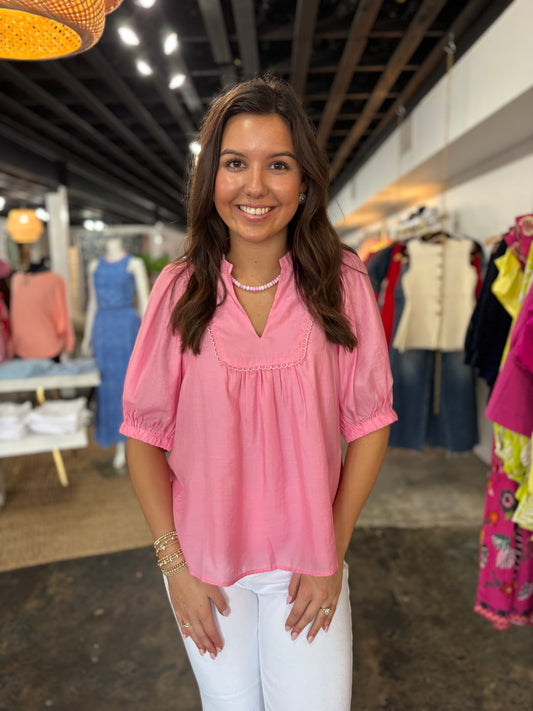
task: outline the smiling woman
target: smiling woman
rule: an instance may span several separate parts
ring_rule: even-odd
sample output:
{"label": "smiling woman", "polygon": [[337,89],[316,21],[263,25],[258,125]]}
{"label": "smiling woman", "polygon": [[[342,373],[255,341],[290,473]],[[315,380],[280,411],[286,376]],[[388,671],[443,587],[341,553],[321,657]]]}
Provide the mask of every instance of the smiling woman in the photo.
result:
{"label": "smiling woman", "polygon": [[[234,263],[245,243],[251,243],[263,253],[268,252],[276,262],[287,250],[288,236],[288,225],[298,209],[300,193],[304,193],[305,189],[301,167],[296,158],[290,129],[284,119],[275,114],[266,115],[242,114],[229,118],[223,135],[221,155],[215,183],[214,200],[218,213],[228,228],[230,241],[229,261]],[[265,259],[255,261],[251,265],[246,257],[238,275],[246,280],[250,278],[262,282],[269,274],[242,274],[246,266],[252,271],[268,270],[269,266]]]}
{"label": "smiling woman", "polygon": [[[164,269],[153,290],[125,381],[123,433],[128,436],[127,452],[132,481],[155,541],[154,545],[167,590],[200,690],[204,711],[289,711],[350,710],[352,671],[348,572],[344,558],[355,522],[373,486],[385,452],[389,424],[394,420],[388,352],[374,293],[361,260],[342,245],[326,216],[328,167],[303,108],[288,84],[266,77],[237,85],[213,101],[200,134],[201,149],[192,176],[189,209],[189,233],[185,258]],[[343,465],[340,433],[350,445]]]}

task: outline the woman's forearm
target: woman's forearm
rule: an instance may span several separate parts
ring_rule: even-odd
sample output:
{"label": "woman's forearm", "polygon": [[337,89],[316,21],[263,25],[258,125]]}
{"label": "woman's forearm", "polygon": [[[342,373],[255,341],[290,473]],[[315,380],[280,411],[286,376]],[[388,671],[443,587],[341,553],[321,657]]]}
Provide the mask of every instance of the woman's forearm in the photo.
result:
{"label": "woman's forearm", "polygon": [[333,515],[338,558],[340,564],[344,557],[352,536],[353,530],[360,513],[374,485],[382,465],[387,446],[389,434],[389,427],[385,427],[362,437],[350,443],[346,454],[338,490],[333,507]]}
{"label": "woman's forearm", "polygon": [[128,438],[126,445],[126,453],[130,475],[135,492],[153,536],[154,540],[163,534],[174,529],[169,471],[165,452],[157,447],[134,439]]}

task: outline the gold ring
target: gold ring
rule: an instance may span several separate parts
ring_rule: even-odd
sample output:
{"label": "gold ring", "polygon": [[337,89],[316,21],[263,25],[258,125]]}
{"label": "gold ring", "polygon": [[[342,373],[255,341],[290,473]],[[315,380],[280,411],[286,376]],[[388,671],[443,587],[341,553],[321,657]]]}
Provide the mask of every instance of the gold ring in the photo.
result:
{"label": "gold ring", "polygon": [[324,615],[328,616],[332,613],[332,609],[328,607],[329,608],[320,608],[324,614]]}
{"label": "gold ring", "polygon": [[182,628],[185,629],[190,627],[190,624],[184,622],[183,624],[182,622]]}

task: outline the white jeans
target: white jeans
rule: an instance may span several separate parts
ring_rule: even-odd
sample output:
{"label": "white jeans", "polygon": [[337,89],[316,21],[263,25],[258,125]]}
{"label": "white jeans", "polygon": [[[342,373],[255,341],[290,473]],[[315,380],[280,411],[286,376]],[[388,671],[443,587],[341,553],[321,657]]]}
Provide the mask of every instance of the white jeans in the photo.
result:
{"label": "white jeans", "polygon": [[214,614],[224,642],[224,649],[214,660],[208,655],[201,657],[194,642],[189,637],[183,640],[200,690],[203,711],[350,711],[352,679],[352,630],[348,583],[348,566],[344,563],[342,590],[334,616],[327,634],[321,629],[310,645],[306,638],[309,626],[293,641],[284,626],[291,608],[286,602],[291,573],[279,570],[246,576],[233,585],[222,588],[232,613],[227,617],[221,616],[213,606]]}

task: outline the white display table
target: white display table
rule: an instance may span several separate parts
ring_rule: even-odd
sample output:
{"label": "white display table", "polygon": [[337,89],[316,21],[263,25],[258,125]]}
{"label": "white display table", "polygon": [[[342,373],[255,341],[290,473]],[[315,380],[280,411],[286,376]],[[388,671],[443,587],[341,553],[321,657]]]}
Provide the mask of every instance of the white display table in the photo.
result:
{"label": "white display table", "polygon": [[[87,427],[82,427],[77,431],[70,434],[52,434],[48,435],[31,433],[19,439],[0,440],[0,507],[3,503],[5,490],[1,468],[1,458],[46,452],[52,452],[60,483],[64,486],[68,486],[68,480],[60,450],[83,448],[87,446],[88,442]],[[93,387],[100,385],[101,380],[99,371],[96,369],[77,374],[68,373],[64,374],[40,375],[33,377],[6,379],[0,378],[0,393],[19,393],[32,391],[36,393],[38,402],[42,404],[45,400],[45,391],[67,388],[74,389]]]}

